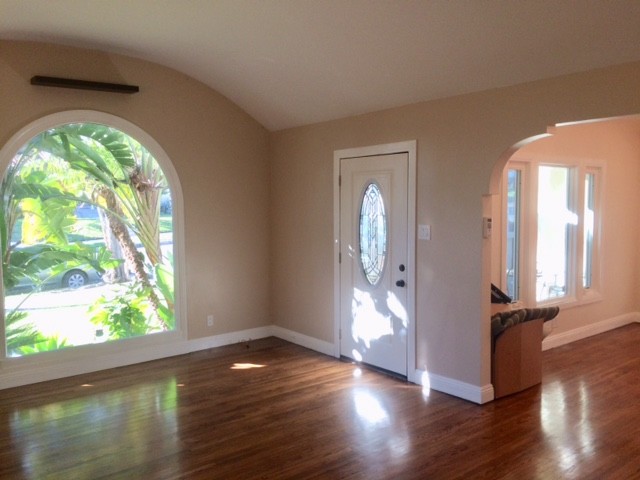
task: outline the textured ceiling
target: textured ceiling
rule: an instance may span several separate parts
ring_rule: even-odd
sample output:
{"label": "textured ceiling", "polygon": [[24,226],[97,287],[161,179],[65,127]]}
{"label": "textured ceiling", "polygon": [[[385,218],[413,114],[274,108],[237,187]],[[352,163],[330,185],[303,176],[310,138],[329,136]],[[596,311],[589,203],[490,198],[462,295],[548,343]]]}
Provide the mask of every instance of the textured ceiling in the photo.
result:
{"label": "textured ceiling", "polygon": [[202,81],[232,100],[270,130],[278,130],[427,100],[640,60],[640,0],[425,0],[421,1],[349,0],[0,0],[0,38],[44,41],[93,48],[147,59],[176,69]]}

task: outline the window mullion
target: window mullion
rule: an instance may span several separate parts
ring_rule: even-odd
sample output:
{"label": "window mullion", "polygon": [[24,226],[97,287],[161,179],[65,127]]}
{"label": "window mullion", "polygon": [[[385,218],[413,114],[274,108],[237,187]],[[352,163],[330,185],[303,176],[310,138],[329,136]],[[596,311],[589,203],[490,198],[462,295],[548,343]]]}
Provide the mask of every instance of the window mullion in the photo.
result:
{"label": "window mullion", "polygon": [[580,181],[584,178],[584,170],[580,166],[569,169],[570,179],[569,197],[567,201],[569,208],[575,221],[567,225],[569,230],[568,234],[567,263],[567,296],[579,299],[582,295],[582,270],[583,248],[582,244],[583,236],[584,181]]}
{"label": "window mullion", "polygon": [[587,204],[587,188],[586,181],[588,172],[584,167],[580,167],[577,181],[578,189],[578,200],[577,211],[579,214],[579,227],[576,242],[576,274],[574,280],[576,287],[576,295],[579,301],[584,297],[585,291],[584,279],[586,274],[585,269],[585,260],[588,253],[585,249],[585,235],[586,237],[585,224],[586,220],[585,215]]}
{"label": "window mullion", "polygon": [[525,200],[523,207],[523,212],[526,212],[526,220],[522,222],[525,229],[522,236],[523,240],[522,251],[527,253],[523,255],[523,264],[526,265],[523,270],[521,278],[523,291],[527,293],[523,297],[527,304],[535,305],[536,301],[536,286],[537,270],[536,261],[538,225],[538,214],[537,210],[538,198],[538,167],[537,163],[532,162],[527,165],[527,179],[523,193]]}
{"label": "window mullion", "polygon": [[[583,213],[585,220],[583,247],[583,260],[584,270],[582,283],[584,294],[595,291],[600,287],[599,278],[599,268],[600,224],[602,216],[600,192],[602,181],[601,172],[599,168],[586,168],[584,184],[585,188]],[[589,222],[590,235],[587,242],[587,222]]]}

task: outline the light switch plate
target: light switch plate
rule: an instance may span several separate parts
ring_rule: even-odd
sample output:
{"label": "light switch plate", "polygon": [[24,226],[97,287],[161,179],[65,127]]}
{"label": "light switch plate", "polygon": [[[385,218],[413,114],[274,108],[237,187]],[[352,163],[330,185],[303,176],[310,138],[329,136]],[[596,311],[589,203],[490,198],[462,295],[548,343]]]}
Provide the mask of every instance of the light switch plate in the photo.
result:
{"label": "light switch plate", "polygon": [[419,224],[418,227],[418,239],[423,240],[430,240],[431,238],[431,229],[430,225]]}

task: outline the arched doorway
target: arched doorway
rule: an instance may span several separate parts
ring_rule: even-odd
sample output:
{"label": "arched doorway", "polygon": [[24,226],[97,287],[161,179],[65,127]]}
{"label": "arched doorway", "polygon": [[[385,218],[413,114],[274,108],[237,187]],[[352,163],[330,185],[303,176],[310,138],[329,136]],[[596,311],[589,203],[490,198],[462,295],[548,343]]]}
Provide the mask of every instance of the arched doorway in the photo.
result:
{"label": "arched doorway", "polygon": [[[523,140],[504,153],[496,163],[491,178],[491,197],[485,203],[485,215],[493,217],[494,230],[490,243],[490,262],[485,262],[485,281],[494,283],[523,301],[527,307],[558,305],[562,312],[547,329],[548,336],[542,344],[545,349],[571,342],[636,320],[638,307],[635,292],[638,286],[636,273],[640,259],[637,243],[637,230],[640,198],[637,183],[640,173],[640,116],[628,116],[616,118],[561,124],[552,127],[544,134]],[[519,242],[516,246],[509,236],[514,230],[518,232]],[[518,271],[520,287],[515,289],[512,277]],[[517,253],[517,265],[509,254],[510,248]],[[509,174],[517,180],[509,184]]]}

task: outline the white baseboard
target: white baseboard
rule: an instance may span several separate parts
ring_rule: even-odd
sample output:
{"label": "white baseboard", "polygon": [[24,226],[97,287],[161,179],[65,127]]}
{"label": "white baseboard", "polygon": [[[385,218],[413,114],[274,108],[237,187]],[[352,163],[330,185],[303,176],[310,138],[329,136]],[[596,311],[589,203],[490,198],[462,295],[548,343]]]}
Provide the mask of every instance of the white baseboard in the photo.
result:
{"label": "white baseboard", "polygon": [[335,347],[333,343],[327,342],[286,329],[272,324],[271,329],[271,334],[276,337],[304,347],[330,356],[335,356]]}
{"label": "white baseboard", "polygon": [[494,392],[493,385],[477,386],[439,375],[416,369],[415,375],[416,383],[423,386],[426,390],[434,390],[451,395],[479,404],[483,404],[494,400]]}
{"label": "white baseboard", "polygon": [[[334,349],[333,344],[326,342],[273,325],[190,340],[181,339],[178,334],[169,339],[149,338],[132,339],[119,344],[113,343],[79,347],[65,351],[43,353],[36,358],[8,359],[0,363],[0,390],[20,386],[68,377],[160,359],[252,340],[275,336],[282,339],[331,356]],[[92,347],[91,354],[85,353]],[[137,346],[131,348],[132,343]]]}
{"label": "white baseboard", "polygon": [[[408,380],[424,387],[452,395],[472,402],[482,404],[494,400],[494,393],[493,386],[490,384],[480,387],[438,375],[434,374],[430,374],[422,370],[417,369],[413,372],[409,372]],[[335,356],[335,348],[334,344],[327,342],[276,326],[271,326],[272,335],[290,342],[330,356]]]}
{"label": "white baseboard", "polygon": [[188,342],[181,339],[175,339],[164,342],[151,341],[147,342],[136,342],[136,348],[119,346],[114,344],[102,344],[92,346],[97,349],[89,352],[89,346],[76,347],[72,350],[56,352],[49,352],[38,355],[39,358],[32,357],[28,358],[10,359],[3,361],[0,370],[0,390],[15,387],[73,376],[155,360],[188,353]]}
{"label": "white baseboard", "polygon": [[554,334],[552,332],[542,341],[542,351],[551,349],[611,330],[636,322],[640,322],[640,312],[633,312],[608,319],[585,326],[560,333]]}
{"label": "white baseboard", "polygon": [[[66,351],[47,353],[47,360],[37,362],[31,358],[15,368],[16,360],[10,359],[0,363],[0,390],[35,383],[125,366],[227,345],[274,336],[329,356],[335,356],[335,345],[331,343],[274,325],[261,327],[191,340],[179,340],[160,342],[149,341],[134,349],[118,347],[111,348],[107,345],[98,345],[104,352],[87,356],[80,353],[67,355]],[[477,386],[417,369],[409,376],[409,380],[424,387],[455,396],[481,405],[494,399],[493,385]],[[640,322],[640,311],[619,316],[566,332],[551,334],[543,340],[542,349],[547,350],[620,327],[635,322]],[[88,347],[78,347],[78,352],[82,349]]]}
{"label": "white baseboard", "polygon": [[264,326],[255,328],[206,337],[190,340],[188,342],[188,352],[192,352],[234,344],[274,336],[272,332],[272,326]]}
{"label": "white baseboard", "polygon": [[[177,337],[162,342],[153,338],[128,340],[119,345],[114,343],[79,347],[66,351],[49,352],[38,358],[7,359],[0,365],[0,390],[30,384],[88,373],[166,358],[206,349],[272,336],[271,325],[246,330],[191,340],[185,340]],[[94,348],[89,356],[85,352],[90,348]],[[135,343],[135,348],[130,347]]]}

